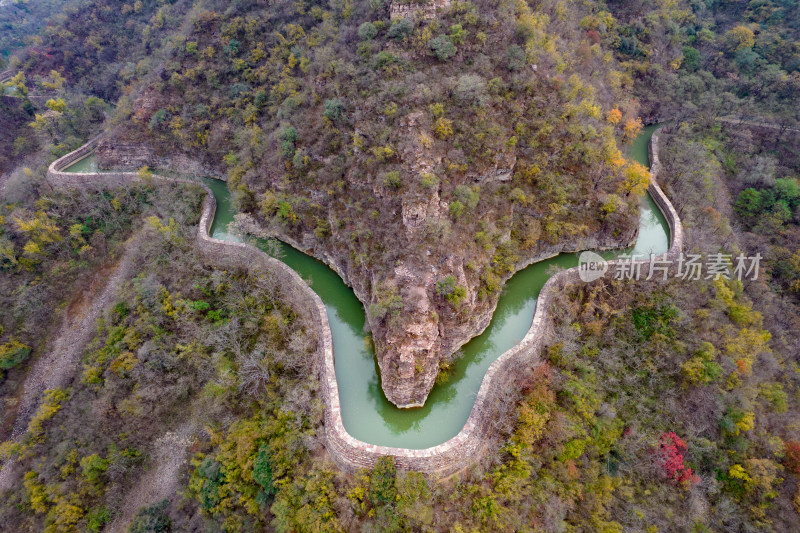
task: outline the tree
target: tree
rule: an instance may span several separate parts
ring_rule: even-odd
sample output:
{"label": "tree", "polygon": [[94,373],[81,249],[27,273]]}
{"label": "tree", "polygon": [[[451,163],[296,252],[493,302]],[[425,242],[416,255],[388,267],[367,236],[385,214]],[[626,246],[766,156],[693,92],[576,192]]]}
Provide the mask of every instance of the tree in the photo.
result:
{"label": "tree", "polygon": [[722,375],[722,367],[714,361],[716,351],[713,345],[708,342],[703,342],[693,358],[682,364],[682,370],[684,375],[689,383],[695,385],[706,385],[713,382]]}
{"label": "tree", "polygon": [[440,117],[434,122],[434,131],[435,135],[441,139],[445,139],[451,136],[454,132],[453,127],[453,123],[451,120]]}
{"label": "tree", "polygon": [[330,120],[335,122],[341,118],[343,114],[344,110],[344,103],[339,99],[329,99],[325,101],[323,115]]}
{"label": "tree", "polygon": [[362,41],[366,41],[374,39],[377,35],[378,31],[375,25],[371,22],[364,22],[359,26],[358,31],[358,36]]}
{"label": "tree", "polygon": [[414,28],[414,25],[412,21],[406,18],[401,18],[401,19],[394,21],[387,32],[387,37],[397,40],[402,40],[411,35]]}
{"label": "tree", "polygon": [[166,511],[169,505],[169,500],[165,499],[158,503],[140,508],[136,513],[129,528],[129,533],[160,533],[169,531],[171,527],[171,521]]}
{"label": "tree", "polygon": [[458,51],[449,36],[441,35],[427,42],[430,49],[440,61],[445,61],[453,56]]}
{"label": "tree", "polygon": [[606,115],[606,119],[609,123],[614,124],[619,123],[622,118],[622,113],[619,109],[615,108],[608,111]]}
{"label": "tree", "polygon": [[396,479],[397,473],[393,456],[385,456],[378,459],[370,475],[369,494],[369,498],[373,505],[380,505],[394,502],[397,496]]}
{"label": "tree", "polygon": [[67,108],[66,102],[61,98],[51,99],[47,100],[46,105],[48,108],[60,114],[65,112]]}
{"label": "tree", "polygon": [[458,44],[462,44],[468,33],[466,30],[464,30],[461,24],[455,24],[450,26],[450,34],[449,36],[453,43]]}
{"label": "tree", "polygon": [[298,139],[297,130],[292,126],[287,126],[278,132],[278,138],[281,144],[281,148],[282,156],[286,159],[290,159],[294,156],[295,150],[295,145]]}
{"label": "tree", "polygon": [[650,172],[645,166],[636,162],[632,162],[624,169],[624,180],[622,186],[623,191],[628,195],[640,196],[644,194],[650,183]]}
{"label": "tree", "polygon": [[738,52],[742,50],[752,48],[755,44],[755,36],[752,30],[742,25],[738,25],[727,32],[725,35],[726,46],[734,52]]}
{"label": "tree", "polygon": [[659,453],[662,463],[662,468],[665,476],[670,480],[679,485],[686,487],[697,484],[701,479],[693,473],[692,469],[685,466],[683,454],[687,449],[685,442],[673,432],[668,432],[662,434],[659,438]]}
{"label": "tree", "polygon": [[685,69],[691,72],[695,71],[699,67],[700,61],[700,52],[695,48],[690,46],[686,46],[683,50],[684,57],[683,66]]}
{"label": "tree", "polygon": [[60,91],[63,90],[66,79],[56,70],[51,70],[49,74],[51,81],[42,80],[41,84],[43,88],[56,91]]}
{"label": "tree", "polygon": [[524,69],[526,62],[526,55],[524,50],[518,45],[514,44],[509,47],[506,51],[507,67],[509,71],[518,71]]}
{"label": "tree", "polygon": [[800,442],[791,440],[785,442],[784,463],[785,469],[797,476],[800,476]]}
{"label": "tree", "polygon": [[744,219],[747,223],[752,224],[757,216],[761,213],[762,209],[761,195],[755,188],[747,188],[739,194],[735,202],[734,207],[737,214]]}

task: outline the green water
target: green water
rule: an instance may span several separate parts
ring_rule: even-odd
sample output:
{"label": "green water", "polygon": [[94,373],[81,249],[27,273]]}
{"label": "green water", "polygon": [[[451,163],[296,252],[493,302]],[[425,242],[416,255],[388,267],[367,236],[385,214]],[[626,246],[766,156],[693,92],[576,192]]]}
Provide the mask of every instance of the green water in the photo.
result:
{"label": "green water", "polygon": [[96,160],[93,151],[75,162],[64,170],[67,172],[82,173],[88,173],[99,172]]}
{"label": "green water", "polygon": [[[442,443],[456,435],[467,420],[485,372],[496,358],[522,340],[530,327],[538,295],[552,267],[567,268],[578,265],[577,254],[566,254],[534,264],[518,272],[506,283],[489,327],[461,349],[462,356],[456,361],[449,382],[434,387],[424,407],[410,410],[398,409],[387,401],[381,390],[376,359],[365,338],[365,313],[362,304],[336,273],[319,261],[284,244],[282,260],[309,282],[325,304],[333,336],[335,363],[344,426],[353,437],[368,443],[405,448],[422,449]],[[664,217],[649,196],[642,200],[639,237],[633,249],[603,254],[615,258],[623,253],[646,254],[666,252],[669,246],[669,229]],[[234,215],[226,184],[218,180],[203,178],[217,199],[217,211],[211,230],[212,236],[220,239],[239,240],[226,230]],[[642,164],[649,164],[647,146],[655,126],[647,127],[631,147],[630,155]],[[85,158],[66,170],[71,171],[90,171],[93,163]]]}

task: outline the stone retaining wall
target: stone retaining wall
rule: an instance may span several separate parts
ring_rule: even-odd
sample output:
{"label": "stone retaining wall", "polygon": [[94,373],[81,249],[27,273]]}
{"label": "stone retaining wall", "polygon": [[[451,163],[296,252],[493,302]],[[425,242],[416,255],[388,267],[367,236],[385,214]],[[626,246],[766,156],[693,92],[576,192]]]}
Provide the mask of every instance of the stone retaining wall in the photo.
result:
{"label": "stone retaining wall", "polygon": [[429,19],[434,18],[438,10],[442,10],[447,8],[451,5],[451,0],[428,0],[422,3],[417,3],[410,1],[404,3],[396,1],[391,2],[390,7],[390,19],[405,18],[414,18],[418,17],[424,19]]}
{"label": "stone retaining wall", "polygon": [[100,168],[110,167],[120,170],[135,171],[144,166],[151,168],[166,168],[187,175],[211,176],[217,179],[224,179],[219,171],[201,161],[194,159],[183,153],[172,154],[167,156],[159,156],[152,147],[140,144],[115,142],[106,139],[97,142],[96,151],[96,158]]}
{"label": "stone retaining wall", "polygon": [[[319,361],[319,375],[325,408],[325,439],[328,452],[339,467],[348,472],[373,465],[380,456],[393,455],[399,468],[420,471],[434,477],[444,477],[458,472],[477,462],[483,454],[496,412],[496,401],[513,382],[517,374],[514,370],[538,364],[540,352],[550,340],[553,323],[549,312],[552,296],[566,285],[580,280],[577,267],[562,271],[550,277],[541,290],[530,329],[522,341],[496,359],[486,372],[465,426],[455,437],[437,446],[418,450],[371,445],[358,440],[348,434],[343,425],[335,369],[332,337],[327,315],[323,302],[295,271],[280,261],[249,245],[210,238],[209,232],[216,207],[214,196],[206,186],[195,181],[154,176],[153,180],[168,183],[189,183],[204,187],[207,192],[197,236],[199,249],[207,260],[228,267],[263,268],[279,276],[282,287],[289,287],[290,294],[300,296],[293,302],[312,319],[317,337]],[[93,150],[99,142],[97,138],[51,164],[46,178],[53,187],[72,188],[125,186],[142,181],[136,172],[67,173],[62,170]],[[683,230],[677,213],[655,181],[661,167],[657,151],[658,135],[657,131],[651,139],[650,149],[652,181],[648,191],[663,212],[671,230],[671,246],[665,257],[672,259],[682,252]],[[643,274],[648,273],[649,261],[639,261]]]}

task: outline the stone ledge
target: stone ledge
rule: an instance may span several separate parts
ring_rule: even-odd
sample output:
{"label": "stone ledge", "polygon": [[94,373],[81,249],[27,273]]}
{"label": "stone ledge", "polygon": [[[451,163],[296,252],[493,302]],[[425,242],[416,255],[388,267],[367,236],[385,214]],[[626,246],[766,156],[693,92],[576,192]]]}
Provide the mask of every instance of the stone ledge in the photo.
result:
{"label": "stone ledge", "polygon": [[[541,290],[529,331],[520,343],[499,356],[487,370],[464,428],[453,438],[437,446],[419,450],[372,445],[358,440],[348,434],[342,422],[331,330],[323,302],[295,271],[282,262],[247,244],[223,241],[210,237],[209,231],[216,208],[215,198],[208,187],[196,181],[154,175],[152,180],[164,183],[186,183],[204,187],[206,195],[197,234],[198,247],[206,259],[226,266],[248,269],[263,268],[277,274],[285,285],[296,289],[302,296],[296,304],[311,318],[317,337],[318,371],[324,406],[325,441],[329,453],[339,467],[348,472],[371,467],[380,456],[394,456],[398,468],[420,471],[434,477],[445,477],[463,470],[478,461],[484,452],[495,410],[494,399],[514,380],[514,369],[539,364],[539,355],[550,337],[553,324],[549,310],[553,294],[568,284],[579,281],[578,268],[560,271],[549,278]],[[48,169],[47,180],[54,187],[66,188],[103,187],[120,187],[142,182],[136,172],[68,173],[62,170],[96,148],[99,138],[95,138],[83,146],[52,163]],[[668,252],[661,257],[676,258],[683,250],[683,229],[677,213],[655,180],[661,168],[658,152],[658,132],[654,132],[650,142],[651,174],[650,194],[665,216],[671,231],[671,244]],[[645,275],[650,261],[638,261]],[[609,261],[613,265],[621,261]]]}

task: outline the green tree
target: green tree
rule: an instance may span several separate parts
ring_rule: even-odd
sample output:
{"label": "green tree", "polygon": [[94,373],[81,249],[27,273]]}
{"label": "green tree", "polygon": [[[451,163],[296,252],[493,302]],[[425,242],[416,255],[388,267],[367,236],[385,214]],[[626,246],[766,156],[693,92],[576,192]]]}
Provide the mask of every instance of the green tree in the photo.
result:
{"label": "green tree", "polygon": [[160,502],[149,506],[143,507],[137,511],[129,528],[129,533],[161,533],[170,531],[171,527],[171,521],[167,513],[167,509],[169,505],[169,500],[165,499]]}
{"label": "green tree", "polygon": [[414,28],[414,23],[410,20],[406,18],[401,18],[401,19],[394,21],[387,32],[387,37],[397,40],[402,40],[411,35]]}
{"label": "green tree", "polygon": [[281,148],[282,156],[286,159],[290,159],[294,156],[296,143],[298,139],[298,134],[296,129],[292,126],[287,126],[278,132],[278,138],[281,144]]}
{"label": "green tree", "polygon": [[430,49],[440,61],[445,61],[455,55],[457,51],[456,47],[449,36],[441,35],[429,41],[428,45]]}
{"label": "green tree", "polygon": [[371,22],[364,22],[359,26],[358,31],[358,36],[362,41],[366,41],[374,39],[378,35],[378,31],[375,25]]}
{"label": "green tree", "polygon": [[344,112],[344,103],[339,99],[329,99],[324,102],[324,108],[323,115],[327,118],[334,122],[340,119]]}
{"label": "green tree", "polygon": [[747,222],[752,224],[757,216],[762,212],[762,200],[759,191],[753,188],[747,188],[739,194],[734,204],[734,208],[738,215],[742,217]]}
{"label": "green tree", "polygon": [[687,46],[683,48],[684,59],[683,63],[683,67],[687,70],[691,72],[695,71],[699,67],[700,61],[700,54],[699,50],[691,46]]}

